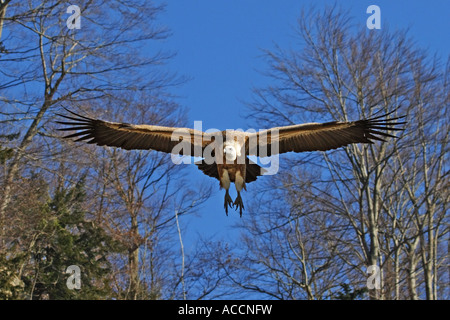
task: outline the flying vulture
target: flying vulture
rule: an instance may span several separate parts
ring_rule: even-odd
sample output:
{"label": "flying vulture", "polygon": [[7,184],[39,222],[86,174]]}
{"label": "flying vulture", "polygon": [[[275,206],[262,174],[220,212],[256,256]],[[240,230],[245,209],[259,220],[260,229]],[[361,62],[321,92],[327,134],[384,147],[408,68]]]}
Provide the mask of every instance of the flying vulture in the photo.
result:
{"label": "flying vulture", "polygon": [[[346,122],[336,121],[324,123],[309,123],[278,127],[266,130],[252,131],[227,130],[208,133],[195,129],[148,125],[138,125],[112,122],[86,117],[67,110],[72,115],[58,115],[70,121],[57,121],[66,127],[57,130],[66,131],[78,131],[63,138],[78,138],[74,141],[85,141],[90,144],[95,144],[102,146],[118,147],[127,150],[139,149],[144,150],[150,149],[175,155],[192,156],[199,156],[203,159],[195,163],[204,174],[219,180],[221,188],[225,188],[224,208],[228,216],[228,207],[238,209],[241,216],[244,207],[240,192],[246,188],[246,184],[256,180],[258,176],[265,174],[265,169],[250,160],[247,156],[267,157],[289,152],[323,151],[337,148],[354,143],[373,143],[373,140],[386,141],[381,137],[395,137],[385,131],[404,130],[394,126],[406,123],[395,121],[403,117],[387,118],[391,113],[378,116],[368,119]],[[229,194],[230,182],[234,182],[237,192],[237,196],[234,203]]]}

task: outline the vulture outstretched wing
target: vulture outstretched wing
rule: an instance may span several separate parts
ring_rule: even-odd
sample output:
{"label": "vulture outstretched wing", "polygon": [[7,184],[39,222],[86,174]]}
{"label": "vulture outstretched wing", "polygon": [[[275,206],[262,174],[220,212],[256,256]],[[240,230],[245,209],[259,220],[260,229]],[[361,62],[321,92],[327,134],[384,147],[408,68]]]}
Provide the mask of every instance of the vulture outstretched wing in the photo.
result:
{"label": "vulture outstretched wing", "polygon": [[194,155],[194,147],[198,146],[202,150],[207,145],[211,143],[211,138],[214,134],[207,134],[201,131],[188,128],[183,128],[149,125],[137,125],[125,123],[110,122],[91,118],[79,115],[71,111],[66,110],[72,114],[71,116],[57,114],[70,121],[57,121],[57,123],[68,126],[57,130],[64,131],[78,131],[63,138],[78,138],[74,141],[84,141],[90,144],[96,144],[100,146],[104,146],[119,147],[128,150],[137,149],[154,150],[173,154],[174,150],[181,151],[176,153],[183,154],[182,145],[175,149],[173,148],[181,142],[187,149],[191,151],[190,155]]}
{"label": "vulture outstretched wing", "polygon": [[[280,127],[276,127],[248,135],[248,139],[250,147],[248,151],[249,155],[254,155],[261,156],[263,149],[269,155],[288,152],[323,151],[334,149],[354,143],[373,143],[373,140],[384,141],[383,137],[395,137],[386,131],[404,130],[395,126],[404,124],[407,122],[397,122],[397,120],[405,117],[386,118],[389,114],[374,117],[374,118],[349,122],[341,122],[337,121],[324,123],[309,123]],[[257,140],[257,149],[251,143],[252,139]],[[278,153],[275,145],[275,141],[278,141]]]}

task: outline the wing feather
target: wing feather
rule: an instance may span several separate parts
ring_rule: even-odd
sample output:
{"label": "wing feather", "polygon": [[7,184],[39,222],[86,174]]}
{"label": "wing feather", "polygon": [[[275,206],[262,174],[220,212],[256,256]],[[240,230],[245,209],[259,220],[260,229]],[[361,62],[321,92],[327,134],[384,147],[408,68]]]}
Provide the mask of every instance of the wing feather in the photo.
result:
{"label": "wing feather", "polygon": [[[247,150],[249,155],[260,155],[262,148],[267,148],[264,154],[270,155],[278,153],[292,152],[319,151],[324,151],[334,149],[354,143],[374,143],[373,140],[380,141],[384,141],[388,137],[396,137],[388,132],[405,130],[396,126],[405,124],[407,122],[399,122],[403,117],[386,118],[389,114],[374,117],[374,118],[348,122],[309,123],[289,126],[277,127],[260,132],[249,134],[249,139],[251,135],[256,135],[258,140],[258,149]],[[278,132],[278,137],[279,151],[271,150],[272,142],[272,133],[275,136]],[[267,141],[262,141],[262,137],[267,137]]]}
{"label": "wing feather", "polygon": [[[74,141],[84,141],[90,144],[96,144],[102,146],[118,147],[128,150],[136,149],[147,150],[151,149],[168,153],[172,153],[175,146],[180,143],[182,137],[183,145],[191,152],[190,155],[194,155],[194,147],[196,143],[200,143],[203,150],[211,141],[211,134],[207,134],[201,131],[185,128],[170,127],[149,125],[137,125],[104,121],[83,116],[66,109],[71,115],[67,115],[57,114],[65,120],[56,122],[66,127],[59,128],[58,131],[77,131],[66,136],[63,138],[78,138]],[[178,148],[178,153],[183,154],[183,148]]]}

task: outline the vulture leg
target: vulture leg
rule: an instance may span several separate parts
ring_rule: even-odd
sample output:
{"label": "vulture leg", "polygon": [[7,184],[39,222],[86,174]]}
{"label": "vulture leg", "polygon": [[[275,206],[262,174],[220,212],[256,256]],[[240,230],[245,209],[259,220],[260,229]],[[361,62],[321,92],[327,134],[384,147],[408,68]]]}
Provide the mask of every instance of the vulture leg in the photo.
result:
{"label": "vulture leg", "polygon": [[244,205],[239,191],[237,192],[237,196],[234,202],[234,206],[237,208],[235,209],[239,208],[240,213],[240,217],[242,217],[242,210],[244,209]]}
{"label": "vulture leg", "polygon": [[233,202],[231,196],[229,194],[229,189],[226,189],[225,197],[224,202],[224,206],[226,213],[227,216],[228,214],[228,205],[231,209],[232,208]]}

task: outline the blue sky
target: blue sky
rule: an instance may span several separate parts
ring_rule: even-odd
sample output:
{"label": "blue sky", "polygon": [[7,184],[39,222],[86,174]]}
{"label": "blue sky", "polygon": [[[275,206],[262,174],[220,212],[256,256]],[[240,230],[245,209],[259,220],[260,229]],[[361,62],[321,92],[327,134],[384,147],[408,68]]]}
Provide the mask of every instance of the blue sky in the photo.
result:
{"label": "blue sky", "polygon": [[[285,0],[281,1],[267,0],[186,0],[169,2],[159,21],[171,29],[173,35],[163,42],[163,48],[176,53],[175,57],[169,62],[168,69],[191,78],[188,82],[171,91],[179,97],[178,102],[188,110],[189,126],[193,127],[195,120],[203,121],[203,129],[217,128],[221,130],[228,129],[249,128],[243,116],[245,109],[245,101],[251,101],[251,88],[269,85],[270,81],[261,74],[267,67],[262,55],[262,49],[273,49],[275,43],[284,48],[297,48],[293,29],[302,8],[313,4],[319,9],[327,5],[333,5],[335,1],[315,0]],[[388,25],[390,31],[401,29],[409,29],[409,35],[414,38],[419,46],[439,55],[445,63],[450,51],[450,1],[446,0],[420,1],[416,0],[398,0],[394,1],[380,0],[347,0],[337,2],[340,7],[349,11],[362,28],[366,28],[366,21],[369,16],[366,12],[368,5],[378,5],[381,10],[382,29],[372,32],[383,32]],[[200,181],[212,181],[215,185],[215,193],[202,208],[199,215],[180,221],[185,225],[184,236],[188,239],[194,239],[197,233],[232,240],[236,237],[233,226],[242,222],[247,213],[240,219],[238,213],[232,211],[226,216],[223,207],[224,190],[219,191],[219,183],[205,176],[192,165],[184,171]],[[251,196],[252,184],[248,184],[248,192],[243,192],[244,205]],[[234,185],[230,196],[235,197]]]}

